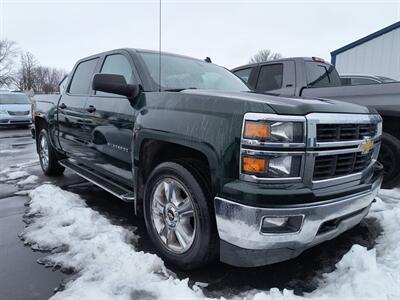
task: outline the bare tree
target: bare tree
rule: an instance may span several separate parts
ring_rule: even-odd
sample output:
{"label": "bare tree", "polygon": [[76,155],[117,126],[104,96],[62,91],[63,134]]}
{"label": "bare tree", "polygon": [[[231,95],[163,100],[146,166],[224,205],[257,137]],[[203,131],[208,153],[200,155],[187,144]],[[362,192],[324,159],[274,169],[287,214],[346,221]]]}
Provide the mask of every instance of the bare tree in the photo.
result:
{"label": "bare tree", "polygon": [[16,70],[14,62],[14,58],[16,57],[18,50],[17,50],[15,42],[5,39],[0,41],[0,87],[4,85],[7,86],[13,83],[15,74],[15,70]]}
{"label": "bare tree", "polygon": [[29,52],[25,52],[21,54],[20,68],[16,79],[16,83],[19,89],[25,91],[36,90],[36,85],[37,81],[36,74],[36,69],[38,65],[37,61],[33,54]]}
{"label": "bare tree", "polygon": [[60,69],[46,67],[42,66],[38,66],[36,69],[35,91],[47,94],[50,93],[54,93],[59,91],[59,83],[63,78],[66,74],[66,72]]}
{"label": "bare tree", "polygon": [[259,51],[256,54],[250,58],[249,63],[256,63],[279,59],[283,57],[280,53],[275,53],[268,49],[264,49]]}

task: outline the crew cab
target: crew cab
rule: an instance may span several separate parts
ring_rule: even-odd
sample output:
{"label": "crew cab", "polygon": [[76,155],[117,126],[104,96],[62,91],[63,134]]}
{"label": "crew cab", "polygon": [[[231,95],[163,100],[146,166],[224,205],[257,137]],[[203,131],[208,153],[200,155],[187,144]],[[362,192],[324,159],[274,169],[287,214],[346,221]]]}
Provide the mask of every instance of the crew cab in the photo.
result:
{"label": "crew cab", "polygon": [[384,166],[384,173],[383,188],[395,188],[400,182],[400,133],[399,129],[400,115],[400,82],[386,82],[382,84],[367,84],[351,86],[345,86],[341,83],[341,79],[335,67],[322,59],[317,57],[294,57],[237,67],[232,70],[239,77],[256,93],[264,93],[285,96],[290,96],[311,98],[318,97],[339,100],[367,106],[376,109],[383,119],[384,124],[381,150],[379,160]]}
{"label": "crew cab", "polygon": [[[376,161],[380,146],[382,119],[375,111],[362,106],[321,99],[295,99],[252,93],[240,79],[224,68],[209,62],[179,55],[134,49],[118,49],[84,58],[78,61],[68,79],[66,87],[56,101],[34,101],[34,133],[41,166],[46,175],[60,175],[68,168],[124,201],[133,202],[136,216],[144,217],[148,234],[160,256],[167,261],[185,269],[197,268],[218,259],[228,264],[244,267],[260,266],[293,258],[308,248],[335,237],[359,223],[367,213],[380,187],[382,179],[382,165]],[[342,127],[342,135],[328,135],[329,130]],[[347,136],[355,127],[357,134]]]}

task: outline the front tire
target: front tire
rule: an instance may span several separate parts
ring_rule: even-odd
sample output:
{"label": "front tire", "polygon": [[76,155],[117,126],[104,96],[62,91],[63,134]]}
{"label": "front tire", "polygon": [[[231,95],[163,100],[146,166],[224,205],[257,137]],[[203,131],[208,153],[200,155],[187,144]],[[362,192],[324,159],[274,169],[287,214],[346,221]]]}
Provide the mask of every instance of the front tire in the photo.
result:
{"label": "front tire", "polygon": [[47,129],[43,128],[40,132],[37,142],[38,144],[38,151],[40,164],[43,171],[46,175],[51,176],[59,176],[63,174],[65,168],[59,164],[56,151],[53,147],[49,139],[49,135],[48,134]]}
{"label": "front tire", "polygon": [[146,185],[144,208],[146,226],[150,238],[162,258],[182,269],[194,269],[205,265],[215,258],[217,241],[215,222],[208,189],[205,182],[199,172],[192,166],[183,162],[165,162],[157,166],[150,175]]}
{"label": "front tire", "polygon": [[389,134],[384,132],[382,136],[382,143],[378,159],[379,163],[380,161],[384,167],[384,176],[382,186],[382,188],[393,188],[397,186],[400,182],[400,140],[393,136]]}

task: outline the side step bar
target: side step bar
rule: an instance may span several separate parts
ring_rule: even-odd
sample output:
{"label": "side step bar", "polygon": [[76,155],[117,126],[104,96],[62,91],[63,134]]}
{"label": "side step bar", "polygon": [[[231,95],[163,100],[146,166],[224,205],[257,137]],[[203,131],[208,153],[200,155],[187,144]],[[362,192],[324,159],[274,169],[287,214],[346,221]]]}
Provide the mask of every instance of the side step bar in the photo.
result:
{"label": "side step bar", "polygon": [[135,202],[135,197],[133,191],[126,188],[117,184],[112,181],[97,174],[85,168],[74,163],[67,159],[59,160],[59,164],[71,170],[78,175],[103,189],[122,200],[126,202]]}

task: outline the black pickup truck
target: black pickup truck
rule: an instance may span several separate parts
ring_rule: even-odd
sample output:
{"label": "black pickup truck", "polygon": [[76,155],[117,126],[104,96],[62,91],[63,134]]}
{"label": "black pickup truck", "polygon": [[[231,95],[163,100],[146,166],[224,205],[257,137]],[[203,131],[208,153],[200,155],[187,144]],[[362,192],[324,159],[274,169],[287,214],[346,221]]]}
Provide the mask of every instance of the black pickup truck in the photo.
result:
{"label": "black pickup truck", "polygon": [[[381,117],[374,111],[362,106],[328,100],[308,99],[290,99],[252,93],[244,83],[228,70],[208,62],[179,55],[132,49],[121,49],[91,56],[78,61],[67,81],[66,87],[57,100],[34,100],[34,135],[42,169],[46,175],[61,175],[66,167],[125,201],[133,202],[137,216],[144,216],[148,234],[159,254],[166,260],[184,269],[196,268],[217,259],[232,265],[249,267],[274,263],[295,257],[307,248],[335,237],[359,223],[367,213],[380,187],[382,179],[382,167],[376,160],[379,151],[382,126]],[[342,136],[326,135],[330,128],[342,127]],[[347,132],[352,132],[355,127],[357,133],[348,138]]]}
{"label": "black pickup truck", "polygon": [[390,188],[397,186],[400,182],[400,82],[387,82],[380,84],[367,84],[352,86],[348,85],[344,86],[335,67],[320,58],[314,57],[294,57],[254,64],[244,65],[231,70],[238,76],[253,90],[258,93],[264,93],[285,96],[326,98],[344,101],[367,106],[376,109],[383,119],[383,136],[379,160],[384,166],[384,173],[383,187]]}

